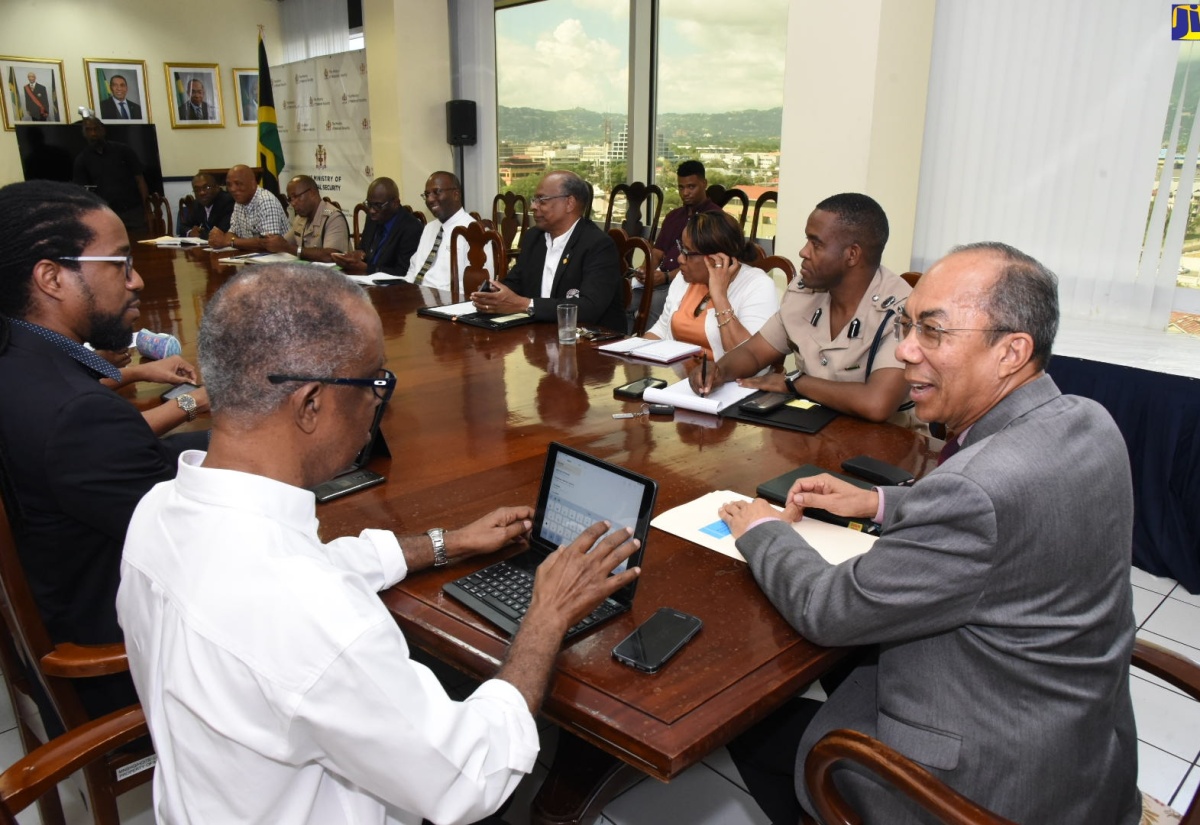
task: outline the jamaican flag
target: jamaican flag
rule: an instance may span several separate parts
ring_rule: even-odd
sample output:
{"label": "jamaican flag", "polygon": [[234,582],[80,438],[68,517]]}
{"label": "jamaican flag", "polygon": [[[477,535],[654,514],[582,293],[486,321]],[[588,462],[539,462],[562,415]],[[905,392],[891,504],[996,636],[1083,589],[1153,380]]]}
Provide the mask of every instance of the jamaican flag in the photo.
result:
{"label": "jamaican flag", "polygon": [[264,169],[262,187],[274,193],[279,194],[279,175],[285,164],[282,148],[277,126],[277,121],[273,98],[273,90],[264,43],[260,32],[258,44],[259,100],[257,119],[258,129],[257,156],[257,165]]}

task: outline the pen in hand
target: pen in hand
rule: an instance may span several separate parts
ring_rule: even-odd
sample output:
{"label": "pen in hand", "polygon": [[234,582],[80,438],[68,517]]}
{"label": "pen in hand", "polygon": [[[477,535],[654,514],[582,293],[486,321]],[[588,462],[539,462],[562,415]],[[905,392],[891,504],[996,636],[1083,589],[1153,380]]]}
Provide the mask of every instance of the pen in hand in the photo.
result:
{"label": "pen in hand", "polygon": [[708,390],[707,371],[707,352],[702,352],[701,371],[701,394],[706,395]]}

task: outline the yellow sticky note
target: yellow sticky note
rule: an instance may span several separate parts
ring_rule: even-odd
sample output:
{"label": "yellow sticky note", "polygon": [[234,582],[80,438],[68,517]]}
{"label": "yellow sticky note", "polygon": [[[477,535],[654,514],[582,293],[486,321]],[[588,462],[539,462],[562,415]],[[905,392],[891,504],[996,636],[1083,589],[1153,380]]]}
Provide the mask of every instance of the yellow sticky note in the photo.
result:
{"label": "yellow sticky note", "polygon": [[812,401],[802,398],[798,398],[788,402],[786,406],[792,407],[805,410],[820,406]]}

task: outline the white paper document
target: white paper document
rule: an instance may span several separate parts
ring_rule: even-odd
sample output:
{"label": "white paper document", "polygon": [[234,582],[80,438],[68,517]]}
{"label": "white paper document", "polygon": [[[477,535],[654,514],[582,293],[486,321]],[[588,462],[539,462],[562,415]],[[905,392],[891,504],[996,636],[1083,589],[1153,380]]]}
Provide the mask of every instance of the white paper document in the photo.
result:
{"label": "white paper document", "polygon": [[[744,561],[728,528],[718,515],[719,507],[731,501],[751,501],[750,497],[730,491],[716,491],[662,513],[651,521],[652,526],[727,556]],[[814,519],[802,519],[790,526],[801,536],[829,563],[838,564],[867,552],[875,542],[876,537],[854,530]]]}
{"label": "white paper document", "polygon": [[138,241],[142,244],[151,244],[159,246],[176,247],[187,245],[203,246],[207,244],[207,240],[199,237],[178,237],[166,235],[157,238]]}
{"label": "white paper document", "polygon": [[648,339],[639,337],[633,337],[603,345],[597,348],[600,352],[663,363],[671,363],[701,353],[702,348],[697,345],[671,340]]}
{"label": "white paper document", "polygon": [[665,388],[647,388],[642,399],[648,403],[659,403],[714,415],[759,391],[753,388],[742,387],[734,382],[725,383],[705,397],[697,396],[691,388],[686,378]]}
{"label": "white paper document", "polygon": [[472,300],[463,302],[441,306],[426,307],[425,310],[430,313],[453,319],[465,315],[471,314],[477,311]]}

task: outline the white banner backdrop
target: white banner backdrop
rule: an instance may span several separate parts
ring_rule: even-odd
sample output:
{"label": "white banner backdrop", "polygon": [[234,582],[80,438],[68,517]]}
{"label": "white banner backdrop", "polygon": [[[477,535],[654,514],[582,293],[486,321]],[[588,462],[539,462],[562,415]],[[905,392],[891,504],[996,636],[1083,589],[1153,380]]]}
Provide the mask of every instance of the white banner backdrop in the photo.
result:
{"label": "white banner backdrop", "polygon": [[321,194],[341,204],[348,217],[353,212],[353,205],[363,199],[368,183],[375,178],[372,159],[367,69],[365,50],[357,50],[270,67],[278,125],[285,161],[280,179],[281,189],[291,177],[300,174],[310,175],[321,188]]}

